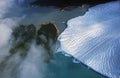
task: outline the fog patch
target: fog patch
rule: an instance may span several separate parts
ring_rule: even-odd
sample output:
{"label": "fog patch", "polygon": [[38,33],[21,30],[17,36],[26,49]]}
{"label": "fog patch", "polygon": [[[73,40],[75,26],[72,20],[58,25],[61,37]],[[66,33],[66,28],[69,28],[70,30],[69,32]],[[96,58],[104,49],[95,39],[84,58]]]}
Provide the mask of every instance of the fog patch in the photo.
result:
{"label": "fog patch", "polygon": [[37,46],[34,41],[30,43],[29,42],[30,48],[27,52],[27,53],[26,57],[22,58],[20,55],[20,54],[22,50],[17,51],[15,54],[11,54],[9,51],[12,46],[12,39],[13,39],[11,35],[12,35],[13,29],[17,26],[18,26],[22,19],[26,18],[24,12],[22,15],[21,13],[27,8],[23,8],[21,7],[16,5],[16,1],[14,0],[0,0],[0,78],[43,78],[45,76],[46,64],[44,61],[48,56],[47,57],[47,52],[45,48],[43,46],[39,45]]}

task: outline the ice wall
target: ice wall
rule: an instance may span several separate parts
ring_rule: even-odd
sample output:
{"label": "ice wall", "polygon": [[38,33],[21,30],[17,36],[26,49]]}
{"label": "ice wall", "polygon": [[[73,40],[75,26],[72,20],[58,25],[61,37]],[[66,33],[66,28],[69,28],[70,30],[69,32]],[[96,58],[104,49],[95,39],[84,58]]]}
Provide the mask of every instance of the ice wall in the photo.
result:
{"label": "ice wall", "polygon": [[120,2],[118,1],[114,2],[110,2],[105,4],[98,5],[91,8],[87,11],[85,15],[81,16],[79,16],[68,21],[67,23],[67,27],[58,38],[59,44],[58,52],[63,52],[72,56],[89,67],[98,72],[106,76],[113,78],[120,78],[120,56],[120,17]]}

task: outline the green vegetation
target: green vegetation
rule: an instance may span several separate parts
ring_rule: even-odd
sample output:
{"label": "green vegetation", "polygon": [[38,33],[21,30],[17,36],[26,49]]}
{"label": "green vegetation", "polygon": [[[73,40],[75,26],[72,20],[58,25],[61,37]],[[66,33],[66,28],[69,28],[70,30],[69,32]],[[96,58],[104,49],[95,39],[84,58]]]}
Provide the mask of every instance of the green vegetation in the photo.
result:
{"label": "green vegetation", "polygon": [[22,57],[26,56],[28,49],[29,51],[30,46],[29,44],[34,40],[36,43],[36,45],[43,45],[44,49],[45,47],[48,52],[48,54],[51,58],[52,57],[52,53],[49,51],[51,51],[50,44],[50,40],[54,41],[52,42],[55,43],[58,36],[58,29],[57,29],[55,24],[51,23],[47,23],[45,24],[41,24],[41,25],[40,29],[37,30],[34,24],[26,25],[21,25],[17,27],[16,26],[13,30],[12,37],[13,38],[12,42],[12,46],[13,46],[10,50],[11,55],[15,54],[16,52],[20,52],[20,54]]}
{"label": "green vegetation", "polygon": [[[29,48],[28,43],[29,43],[35,38],[36,32],[36,27],[32,24],[27,26],[25,25],[21,25],[15,28],[14,29],[12,34],[13,40],[12,46],[13,46],[10,51],[11,54],[13,54],[17,52],[18,50],[22,50],[25,51],[24,54],[28,49]],[[23,53],[22,54],[23,56]]]}

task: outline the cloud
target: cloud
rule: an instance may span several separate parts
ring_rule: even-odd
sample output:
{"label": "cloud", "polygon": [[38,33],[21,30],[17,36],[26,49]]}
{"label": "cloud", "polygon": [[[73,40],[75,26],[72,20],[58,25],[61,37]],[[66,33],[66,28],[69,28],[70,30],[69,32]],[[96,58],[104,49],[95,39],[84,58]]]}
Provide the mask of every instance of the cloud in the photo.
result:
{"label": "cloud", "polygon": [[[11,12],[11,8],[15,7],[15,0],[0,0],[0,39],[1,37],[0,42],[0,47],[7,45],[8,41],[9,41],[11,33],[12,33],[12,28],[16,25],[18,24],[22,17],[13,16],[11,17],[6,17],[6,14],[9,14]],[[13,12],[14,14],[14,11]]]}
{"label": "cloud", "polygon": [[[43,60],[47,58],[46,54],[43,53],[47,53],[45,49],[41,46],[37,46],[33,43],[29,44],[31,45],[31,49],[27,52],[29,54],[25,57],[24,61],[20,56],[20,52],[19,51],[14,54],[15,55],[10,55],[9,50],[12,45],[10,44],[12,32],[13,32],[13,28],[16,26],[19,26],[19,22],[20,23],[22,19],[26,18],[24,12],[23,13],[21,12],[27,9],[22,7],[21,7],[17,5],[16,4],[17,1],[19,2],[20,1],[20,3],[24,3],[24,0],[21,1],[22,0],[16,0],[18,1],[14,0],[0,0],[0,67],[1,69],[1,62],[3,63],[2,68],[3,68],[2,73],[0,69],[0,73],[0,78],[17,78],[15,77],[20,78],[43,78],[44,74],[43,73],[45,69],[44,69],[45,67],[43,61]],[[4,64],[5,62],[5,66]],[[41,54],[42,53],[44,54]]]}

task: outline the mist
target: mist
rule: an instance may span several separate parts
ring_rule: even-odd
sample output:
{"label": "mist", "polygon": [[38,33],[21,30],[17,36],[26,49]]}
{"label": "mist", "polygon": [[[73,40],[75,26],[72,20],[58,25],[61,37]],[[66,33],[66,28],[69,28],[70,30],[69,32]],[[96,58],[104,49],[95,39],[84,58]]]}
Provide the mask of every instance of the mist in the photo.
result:
{"label": "mist", "polygon": [[[46,63],[43,61],[47,58],[48,58],[47,50],[41,45],[36,45],[35,41],[33,40],[30,44],[29,42],[30,48],[27,52],[27,53],[26,57],[22,57],[20,56],[21,50],[19,50],[14,54],[12,54],[9,52],[10,50],[13,46],[13,44],[11,43],[15,42],[11,40],[13,40],[12,33],[14,28],[20,25],[21,21],[24,19],[26,19],[26,14],[27,16],[26,10],[28,10],[31,8],[25,8],[21,6],[24,2],[24,0],[18,0],[20,1],[12,0],[0,0],[0,78],[44,78],[46,70]],[[31,23],[30,21],[29,25]],[[29,3],[28,1],[27,3]]]}

